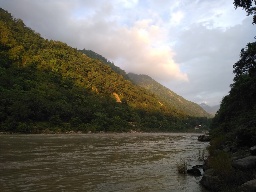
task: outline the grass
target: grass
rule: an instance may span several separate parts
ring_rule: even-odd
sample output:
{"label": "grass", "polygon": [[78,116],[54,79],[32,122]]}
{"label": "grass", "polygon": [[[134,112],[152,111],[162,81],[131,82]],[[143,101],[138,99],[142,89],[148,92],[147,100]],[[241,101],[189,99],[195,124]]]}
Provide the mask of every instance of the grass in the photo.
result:
{"label": "grass", "polygon": [[206,153],[205,149],[200,150],[199,148],[198,155],[198,160],[200,161],[204,161],[206,158]]}
{"label": "grass", "polygon": [[177,169],[179,174],[186,174],[187,172],[187,162],[184,160],[179,160],[181,161],[177,163]]}

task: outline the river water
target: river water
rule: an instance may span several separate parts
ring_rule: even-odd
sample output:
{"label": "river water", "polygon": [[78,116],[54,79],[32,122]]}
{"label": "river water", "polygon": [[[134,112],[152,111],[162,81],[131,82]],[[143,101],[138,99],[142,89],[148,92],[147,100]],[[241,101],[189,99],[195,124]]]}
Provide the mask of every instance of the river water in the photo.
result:
{"label": "river water", "polygon": [[33,191],[61,191],[110,192],[168,192],[172,191],[183,192],[206,192],[199,184],[201,177],[197,177],[178,174],[177,165],[181,160],[185,160],[189,167],[203,163],[199,161],[199,154],[206,148],[207,143],[197,142],[197,134],[151,133],[126,133],[122,134],[62,134],[56,135],[0,135],[0,192],[24,191],[28,192]]}

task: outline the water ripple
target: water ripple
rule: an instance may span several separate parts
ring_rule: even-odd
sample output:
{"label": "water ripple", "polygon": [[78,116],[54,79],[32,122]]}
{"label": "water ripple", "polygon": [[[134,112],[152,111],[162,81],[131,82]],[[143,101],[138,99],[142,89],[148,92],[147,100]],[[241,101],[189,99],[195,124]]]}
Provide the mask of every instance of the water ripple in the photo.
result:
{"label": "water ripple", "polygon": [[189,166],[201,163],[198,159],[198,154],[200,150],[204,150],[207,144],[198,142],[196,135],[190,134],[157,134],[139,133],[137,134],[121,134],[55,135],[0,135],[0,169],[1,173],[0,178],[0,185],[1,191],[88,191],[97,192],[138,191],[155,192],[176,191],[199,192],[205,191],[198,185],[200,178],[185,175],[178,175],[176,168],[176,163],[182,159],[189,161]]}

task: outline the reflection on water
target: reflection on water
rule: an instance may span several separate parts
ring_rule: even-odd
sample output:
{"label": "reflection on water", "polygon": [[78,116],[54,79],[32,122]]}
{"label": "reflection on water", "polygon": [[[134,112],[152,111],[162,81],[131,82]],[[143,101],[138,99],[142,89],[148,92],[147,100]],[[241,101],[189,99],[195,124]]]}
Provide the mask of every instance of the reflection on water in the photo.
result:
{"label": "reflection on water", "polygon": [[157,192],[174,191],[201,192],[205,190],[200,187],[199,183],[200,177],[195,177],[187,175],[178,175],[176,165],[182,159],[187,159],[189,166],[201,164],[198,160],[199,151],[205,149],[207,144],[198,142],[197,135],[189,134],[175,134],[143,133],[127,134],[100,134],[56,135],[0,135],[0,188],[2,192],[9,191],[80,191],[103,192],[117,192],[121,191],[128,192]]}

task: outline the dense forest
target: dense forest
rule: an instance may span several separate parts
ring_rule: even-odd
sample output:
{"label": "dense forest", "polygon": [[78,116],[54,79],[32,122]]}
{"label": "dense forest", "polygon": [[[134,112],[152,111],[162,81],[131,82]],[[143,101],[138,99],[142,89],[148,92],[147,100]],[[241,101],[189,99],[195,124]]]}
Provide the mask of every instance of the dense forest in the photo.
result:
{"label": "dense forest", "polygon": [[146,89],[152,93],[156,95],[164,101],[174,108],[178,109],[183,111],[191,116],[211,117],[210,116],[206,111],[205,111],[197,104],[187,100],[173,92],[150,77],[146,75],[139,75],[132,73],[128,73],[128,77],[136,84]]}
{"label": "dense forest", "polygon": [[114,63],[110,61],[101,55],[91,50],[88,50],[84,49],[82,50],[78,50],[83,53],[89,57],[93,59],[97,59],[101,61],[103,63],[111,67],[112,70],[121,75],[127,80],[130,80],[128,76],[125,71],[118,67],[114,65]]}
{"label": "dense forest", "polygon": [[142,131],[185,131],[199,124],[208,125],[209,121],[206,117],[192,117],[184,111],[177,109],[165,102],[152,93],[141,87],[134,85],[128,78],[122,70],[114,66],[111,62],[104,61],[112,65],[108,65],[100,58],[90,58],[90,52],[83,52],[71,47],[64,43],[57,41],[45,39],[31,29],[25,26],[22,20],[13,18],[11,14],[0,8],[0,112],[0,132],[41,133],[46,133],[74,131],[89,132],[111,131],[120,132],[133,130]]}
{"label": "dense forest", "polygon": [[[256,99],[256,42],[251,42],[253,43],[248,43],[246,47],[242,49],[240,55],[240,59],[233,66],[235,76],[233,80],[233,84],[230,85],[231,89],[228,95],[223,98],[220,108],[213,120],[211,127],[212,127],[212,137],[226,137],[222,139],[231,142],[226,142],[226,144],[235,145],[239,147],[250,146],[256,145]],[[246,10],[250,10],[248,14],[254,14],[253,24],[256,24],[255,16],[256,14],[251,11],[256,8],[251,6],[253,1],[234,1],[235,7],[242,7]]]}
{"label": "dense forest", "polygon": [[114,65],[114,63],[109,61],[104,57],[102,55],[98,54],[91,50],[86,50],[84,49],[79,51],[94,59],[98,59],[99,60],[103,63],[109,66],[117,73],[121,75],[126,79],[129,80],[136,85],[137,85],[144,88],[150,92],[158,97],[160,102],[164,102],[171,106],[174,109],[178,111],[182,111],[186,114],[190,116],[199,117],[210,117],[210,115],[203,109],[197,104],[190,101],[188,101],[182,97],[178,95],[169,89],[165,87],[147,75],[139,75],[132,73],[128,73],[128,75],[125,71]]}
{"label": "dense forest", "polygon": [[[210,155],[207,160],[207,165],[209,169],[208,174],[203,181],[205,185],[214,191],[255,191],[255,162],[252,152],[250,152],[250,148],[256,145],[256,74],[256,42],[247,43],[247,46],[241,50],[240,58],[233,66],[233,71],[235,76],[231,85],[230,84],[231,89],[228,95],[224,97],[219,110],[212,121],[210,134],[211,140],[209,150]],[[256,8],[256,1],[235,0],[234,3],[235,7],[242,7],[249,15],[253,15],[253,24],[256,24],[256,16],[255,12]],[[250,186],[252,190],[241,184],[254,179],[254,187]],[[238,168],[235,163],[244,161],[243,167]],[[247,164],[251,166],[249,169],[245,167]],[[251,162],[245,160],[251,158]],[[253,165],[249,163],[254,163]]]}

